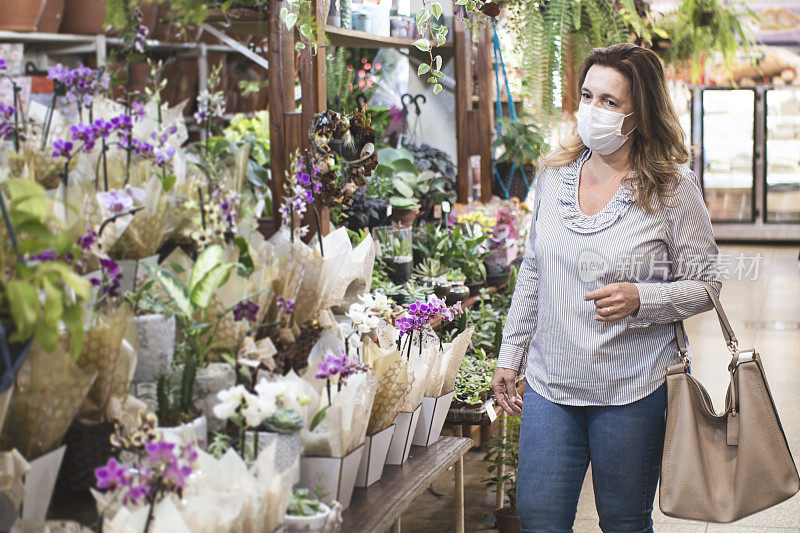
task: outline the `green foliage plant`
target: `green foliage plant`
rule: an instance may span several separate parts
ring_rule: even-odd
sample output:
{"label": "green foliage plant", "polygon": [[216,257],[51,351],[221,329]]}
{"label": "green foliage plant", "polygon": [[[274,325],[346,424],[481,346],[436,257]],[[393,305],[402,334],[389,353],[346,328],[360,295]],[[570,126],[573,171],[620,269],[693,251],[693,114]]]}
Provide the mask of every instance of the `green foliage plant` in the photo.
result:
{"label": "green foliage plant", "polygon": [[510,507],[516,512],[517,507],[516,490],[516,481],[519,453],[519,439],[520,417],[507,415],[501,418],[506,427],[505,438],[502,434],[494,436],[490,439],[488,451],[482,460],[488,464],[487,470],[491,476],[483,481],[485,486],[491,488],[503,487],[508,498]]}
{"label": "green foliage plant", "polygon": [[292,516],[313,516],[322,512],[324,508],[319,500],[311,497],[307,488],[293,489],[289,502],[286,513]]}
{"label": "green foliage plant", "polygon": [[376,176],[390,179],[392,185],[389,198],[390,203],[395,209],[410,210],[418,210],[420,206],[420,199],[429,193],[432,187],[444,187],[444,179],[434,179],[434,173],[430,171],[419,172],[413,161],[413,154],[402,148],[398,149],[387,147],[378,151],[378,166],[375,171]]}
{"label": "green foliage plant", "polygon": [[505,118],[500,121],[504,129],[504,134],[491,143],[493,149],[503,148],[503,152],[497,159],[497,163],[516,163],[519,167],[535,163],[541,155],[547,151],[547,144],[543,135],[537,126],[520,121],[515,121]]}
{"label": "green foliage plant", "polygon": [[[65,326],[70,335],[70,351],[73,357],[79,356],[83,333],[83,307],[91,298],[90,283],[79,275],[66,261],[67,257],[79,258],[82,252],[57,219],[49,214],[50,201],[45,190],[40,185],[28,181],[12,179],[4,182],[0,194],[8,193],[0,199],[4,219],[0,224],[1,243],[0,248],[0,261],[4,274],[0,279],[0,318],[12,343],[20,343],[32,338],[47,352],[51,352],[57,347],[61,325]],[[44,253],[52,254],[53,259],[34,259]]]}

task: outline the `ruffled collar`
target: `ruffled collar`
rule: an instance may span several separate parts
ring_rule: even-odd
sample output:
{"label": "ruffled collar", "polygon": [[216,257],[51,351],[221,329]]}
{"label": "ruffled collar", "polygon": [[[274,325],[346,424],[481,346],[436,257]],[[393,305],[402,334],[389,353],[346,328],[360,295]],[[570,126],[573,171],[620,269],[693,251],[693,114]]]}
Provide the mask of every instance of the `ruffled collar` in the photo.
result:
{"label": "ruffled collar", "polygon": [[565,167],[560,171],[561,179],[558,197],[558,207],[562,223],[568,228],[580,233],[595,233],[608,227],[622,217],[628,209],[636,201],[633,192],[626,185],[622,185],[604,208],[594,215],[586,215],[581,211],[578,200],[580,173],[584,163],[589,159],[592,151],[588,150],[573,163]]}

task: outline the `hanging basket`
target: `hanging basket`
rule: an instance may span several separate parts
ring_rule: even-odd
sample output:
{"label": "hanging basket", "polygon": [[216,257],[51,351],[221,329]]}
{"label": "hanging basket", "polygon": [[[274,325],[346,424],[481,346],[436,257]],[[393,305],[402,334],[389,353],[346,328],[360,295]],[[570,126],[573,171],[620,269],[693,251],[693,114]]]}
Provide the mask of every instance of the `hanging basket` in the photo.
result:
{"label": "hanging basket", "polygon": [[[509,162],[503,163],[496,163],[496,173],[493,180],[492,187],[492,193],[501,198],[506,199],[514,197],[523,200],[527,197],[528,191],[533,182],[535,175],[535,167],[532,165],[519,166]],[[507,196],[502,184],[505,184],[508,190],[508,196]],[[514,168],[514,175],[510,174]]]}

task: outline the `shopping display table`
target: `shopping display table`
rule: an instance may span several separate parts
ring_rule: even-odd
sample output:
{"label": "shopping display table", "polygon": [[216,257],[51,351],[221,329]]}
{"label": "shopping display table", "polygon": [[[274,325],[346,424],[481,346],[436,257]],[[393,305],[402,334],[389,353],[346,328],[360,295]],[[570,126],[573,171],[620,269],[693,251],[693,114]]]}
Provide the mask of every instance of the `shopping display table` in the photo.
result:
{"label": "shopping display table", "polygon": [[368,488],[356,488],[349,509],[343,513],[342,532],[375,533],[383,533],[390,528],[394,531],[400,532],[400,519],[403,513],[424,490],[443,472],[455,463],[455,533],[464,533],[463,455],[474,445],[472,439],[468,438],[443,436],[434,444],[428,447],[412,446],[408,461],[402,466],[386,466],[381,480]]}

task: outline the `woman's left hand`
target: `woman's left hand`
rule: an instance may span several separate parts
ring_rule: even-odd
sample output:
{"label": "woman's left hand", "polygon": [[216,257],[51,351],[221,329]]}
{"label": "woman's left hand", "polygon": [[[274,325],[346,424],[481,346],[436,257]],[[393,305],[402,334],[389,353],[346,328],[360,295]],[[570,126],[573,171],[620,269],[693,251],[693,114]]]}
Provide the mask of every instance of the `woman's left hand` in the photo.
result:
{"label": "woman's left hand", "polygon": [[640,303],[638,290],[633,283],[625,282],[621,283],[612,283],[594,291],[588,292],[584,295],[585,300],[591,300],[595,301],[596,311],[595,321],[611,322],[625,318],[637,312],[639,308]]}

